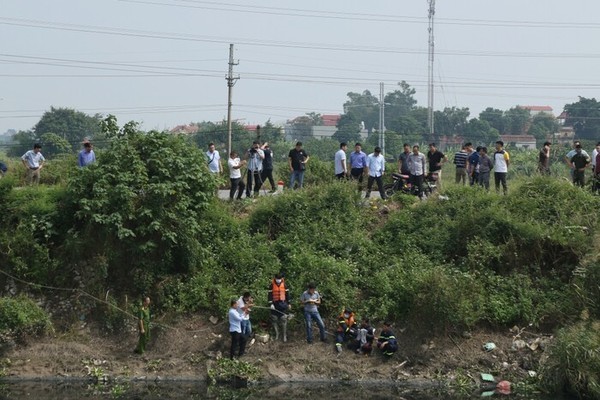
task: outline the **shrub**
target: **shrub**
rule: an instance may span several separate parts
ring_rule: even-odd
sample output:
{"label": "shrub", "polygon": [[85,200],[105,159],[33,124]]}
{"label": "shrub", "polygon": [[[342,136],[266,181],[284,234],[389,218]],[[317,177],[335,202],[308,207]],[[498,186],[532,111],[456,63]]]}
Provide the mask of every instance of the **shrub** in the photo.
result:
{"label": "shrub", "polygon": [[600,322],[595,320],[581,322],[568,328],[560,330],[548,351],[548,357],[542,366],[541,379],[544,386],[550,388],[553,392],[558,393],[565,391],[575,394],[581,398],[600,398]]}
{"label": "shrub", "polygon": [[4,297],[0,298],[0,332],[4,338],[11,338],[22,339],[27,336],[44,334],[48,332],[52,329],[52,324],[47,313],[42,309],[32,300],[24,296],[20,296],[13,298]]}

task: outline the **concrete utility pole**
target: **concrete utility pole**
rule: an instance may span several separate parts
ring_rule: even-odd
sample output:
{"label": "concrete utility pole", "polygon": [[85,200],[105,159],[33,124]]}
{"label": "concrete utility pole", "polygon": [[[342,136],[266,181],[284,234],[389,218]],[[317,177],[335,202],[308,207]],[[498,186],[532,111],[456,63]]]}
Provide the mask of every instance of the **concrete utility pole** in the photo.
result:
{"label": "concrete utility pole", "polygon": [[228,151],[227,158],[231,152],[232,148],[232,121],[231,117],[232,105],[232,89],[236,82],[239,78],[239,76],[235,77],[233,75],[233,66],[239,64],[239,62],[234,62],[233,57],[234,45],[230,43],[229,48],[229,63],[228,74],[226,78],[228,89],[228,103],[227,118],[228,140]]}
{"label": "concrete utility pole", "polygon": [[382,150],[382,154],[383,154],[385,158],[385,113],[384,90],[384,83],[380,81],[380,97],[379,102],[380,100],[379,115],[379,128],[380,132],[379,141],[379,146]]}
{"label": "concrete utility pole", "polygon": [[428,125],[430,137],[430,140],[433,140],[434,134],[434,76],[433,72],[434,66],[434,51],[435,47],[434,38],[434,27],[435,5],[435,0],[428,0],[429,6],[429,10],[428,14],[429,22],[428,28],[429,36],[428,70]]}

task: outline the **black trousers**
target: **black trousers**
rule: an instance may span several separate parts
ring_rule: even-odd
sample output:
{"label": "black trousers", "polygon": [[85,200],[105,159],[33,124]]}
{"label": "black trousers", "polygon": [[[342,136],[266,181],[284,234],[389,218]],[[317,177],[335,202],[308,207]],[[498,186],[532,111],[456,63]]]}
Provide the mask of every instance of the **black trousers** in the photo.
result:
{"label": "black trousers", "polygon": [[247,180],[246,193],[247,197],[251,196],[252,189],[254,189],[254,193],[257,195],[262,185],[263,181],[261,177],[261,171],[250,171],[250,169],[247,173]]}
{"label": "black trousers", "polygon": [[237,199],[241,199],[245,186],[241,178],[230,178],[230,199],[233,200],[235,196],[236,191],[238,191]]}
{"label": "black trousers", "polygon": [[245,352],[246,343],[247,339],[241,332],[230,332],[231,340],[230,355],[230,359],[234,359],[236,349],[239,348],[238,357],[241,357]]}
{"label": "black trousers", "polygon": [[370,193],[373,185],[374,180],[377,184],[381,199],[386,199],[386,197],[385,192],[383,188],[383,183],[382,176],[375,177],[371,176],[368,177],[367,189],[365,197],[370,197]]}
{"label": "black trousers", "polygon": [[351,178],[355,180],[358,180],[358,187],[359,191],[362,190],[362,186],[364,174],[364,168],[351,168]]}
{"label": "black trousers", "polygon": [[273,176],[273,169],[263,169],[262,173],[261,174],[261,179],[262,183],[264,183],[268,180],[271,186],[271,190],[275,190],[277,188],[276,187]]}
{"label": "black trousers", "polygon": [[507,173],[501,172],[494,172],[495,184],[495,188],[498,193],[500,186],[501,183],[503,188],[503,193],[506,194],[507,192],[507,183],[506,179]]}
{"label": "black trousers", "polygon": [[416,189],[418,189],[418,193],[419,197],[423,197],[424,191],[423,185],[424,181],[424,175],[410,175],[409,181],[411,184],[411,190],[414,195]]}

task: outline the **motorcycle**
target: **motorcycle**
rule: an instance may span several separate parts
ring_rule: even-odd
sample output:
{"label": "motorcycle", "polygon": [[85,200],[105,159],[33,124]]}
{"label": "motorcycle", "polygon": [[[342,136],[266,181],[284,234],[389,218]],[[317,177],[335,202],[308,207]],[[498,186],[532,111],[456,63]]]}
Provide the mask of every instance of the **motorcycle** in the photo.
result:
{"label": "motorcycle", "polygon": [[[394,182],[391,184],[384,185],[384,191],[387,197],[389,197],[399,192],[405,194],[412,194],[419,195],[419,191],[418,188],[413,188],[408,175],[392,173],[392,178]],[[424,195],[428,196],[437,190],[437,182],[439,178],[438,173],[435,172],[427,174],[423,182]]]}

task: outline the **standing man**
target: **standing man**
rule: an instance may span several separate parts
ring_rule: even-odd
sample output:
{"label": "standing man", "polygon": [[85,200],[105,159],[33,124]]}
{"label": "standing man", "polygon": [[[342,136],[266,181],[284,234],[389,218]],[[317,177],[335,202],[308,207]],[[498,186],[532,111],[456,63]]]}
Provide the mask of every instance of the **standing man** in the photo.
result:
{"label": "standing man", "polygon": [[346,157],[347,143],[343,142],[340,145],[340,149],[335,154],[334,161],[335,175],[338,180],[344,179],[347,175],[347,168]]}
{"label": "standing man", "polygon": [[500,140],[495,143],[496,150],[494,154],[493,161],[494,168],[495,186],[496,192],[499,192],[500,185],[502,184],[504,196],[507,194],[507,176],[508,168],[510,164],[510,160],[509,153],[503,149],[504,143]]}
{"label": "standing man", "polygon": [[321,296],[316,290],[316,285],[311,282],[301,296],[300,300],[304,307],[304,314],[306,321],[306,336],[308,344],[313,343],[312,326],[312,320],[315,320],[318,326],[320,335],[320,339],[322,342],[326,342],[325,327],[317,307],[321,304]]}
{"label": "standing man", "polygon": [[592,159],[591,161],[592,165],[593,177],[593,181],[592,192],[597,193],[600,189],[600,151],[600,142],[598,142],[592,154]]}
{"label": "standing man", "polygon": [[294,149],[291,149],[288,156],[288,164],[291,173],[290,180],[289,188],[294,190],[295,183],[298,182],[298,188],[303,188],[303,183],[304,173],[306,168],[306,164],[309,160],[309,156],[302,147],[302,142],[297,142]]}
{"label": "standing man", "polygon": [[375,147],[374,152],[370,154],[367,158],[367,165],[369,177],[368,178],[367,189],[366,193],[365,198],[369,198],[372,187],[374,181],[376,180],[381,199],[387,199],[384,189],[382,177],[383,177],[385,170],[385,160],[381,152],[381,147]]}
{"label": "standing man", "polygon": [[547,141],[543,145],[542,149],[540,149],[538,163],[538,171],[543,175],[550,175],[549,160],[550,162],[550,149],[551,143]]}
{"label": "standing man", "polygon": [[279,336],[279,328],[281,324],[283,336],[283,342],[287,342],[287,325],[288,311],[291,310],[289,289],[286,285],[285,280],[282,274],[278,272],[272,281],[268,291],[268,301],[270,305],[272,322],[276,335],[275,340],[278,340]]}
{"label": "standing man", "polygon": [[241,327],[241,332],[246,339],[251,336],[252,332],[252,327],[250,319],[250,314],[251,308],[254,304],[254,300],[249,292],[244,292],[242,296],[237,300],[238,312],[242,316]]}
{"label": "standing man", "polygon": [[150,303],[150,297],[145,297],[141,308],[138,314],[138,329],[139,337],[137,346],[134,351],[137,354],[143,354],[150,339],[150,311],[149,307]]}
{"label": "standing man", "polygon": [[231,339],[230,355],[230,359],[233,360],[235,355],[235,351],[239,348],[238,353],[238,358],[242,356],[245,352],[246,341],[246,337],[242,333],[241,324],[243,320],[243,313],[240,313],[238,306],[238,300],[233,299],[230,304],[230,308],[228,312],[229,328]]}
{"label": "standing man", "polygon": [[410,156],[411,152],[410,145],[406,143],[404,143],[403,147],[403,151],[398,157],[398,172],[403,175],[410,175],[410,171],[408,165],[408,157]]}
{"label": "standing man", "polygon": [[480,152],[483,146],[478,146],[475,151],[470,154],[468,160],[468,172],[470,180],[470,185],[473,186],[474,184],[479,182],[478,175],[479,177],[479,160]]}
{"label": "standing man", "polygon": [[78,167],[84,167],[93,163],[96,161],[95,154],[93,150],[92,145],[88,140],[83,142],[83,149],[79,152],[78,159]]}
{"label": "standing man", "polygon": [[362,150],[361,143],[355,143],[355,151],[350,154],[351,178],[358,180],[358,190],[362,192],[362,187],[363,177],[367,169],[367,158],[366,154]]}
{"label": "standing man", "polygon": [[429,165],[429,173],[438,173],[438,187],[441,188],[441,177],[442,167],[445,162],[447,162],[447,158],[444,153],[438,150],[435,143],[429,143],[429,150],[427,154],[427,158]]}
{"label": "standing man", "polygon": [[263,165],[263,171],[261,175],[261,179],[263,184],[268,180],[271,186],[271,193],[274,193],[276,191],[276,187],[273,176],[273,152],[270,148],[268,142],[265,142],[261,148],[264,154]]}
{"label": "standing man", "polygon": [[[572,178],[573,178],[574,172],[571,161],[572,157],[576,154],[576,149],[577,145],[581,145],[581,143],[578,139],[573,142],[573,148],[566,155],[564,160],[566,164],[570,169],[570,173]],[[588,153],[584,150],[582,148],[581,152],[584,156],[589,158],[589,157]]]}
{"label": "standing man", "polygon": [[571,159],[571,167],[573,171],[573,184],[583,188],[585,184],[585,170],[590,163],[590,159],[588,155],[583,153],[581,144],[577,144],[575,150],[575,155]]}
{"label": "standing man", "polygon": [[208,167],[210,172],[216,174],[221,174],[223,170],[222,165],[221,158],[219,152],[215,149],[215,145],[211,142],[208,146],[208,151],[205,153]]}
{"label": "standing man", "polygon": [[27,180],[28,184],[38,184],[40,179],[40,172],[43,166],[45,159],[41,152],[42,145],[38,143],[35,143],[32,150],[27,151],[21,158],[24,166],[27,170]]}
{"label": "standing man", "polygon": [[468,147],[467,146],[472,144],[469,143],[462,147],[461,151],[455,153],[454,158],[454,164],[456,168],[455,179],[455,183],[458,184],[462,181],[462,185],[466,185],[468,160],[469,155],[467,151]]}
{"label": "standing man", "polygon": [[424,154],[419,151],[419,146],[415,145],[411,154],[408,158],[408,165],[410,172],[410,177],[411,189],[413,194],[415,193],[415,189],[418,189],[418,194],[421,199],[424,195],[423,185],[424,179],[426,172],[426,159]]}
{"label": "standing man", "polygon": [[245,165],[246,161],[240,161],[237,152],[232,151],[229,158],[228,163],[230,178],[230,200],[233,200],[235,195],[236,191],[238,192],[237,199],[241,199],[245,186],[242,180],[241,175],[241,168]]}
{"label": "standing man", "polygon": [[263,166],[263,161],[265,157],[264,151],[260,149],[259,142],[254,141],[252,147],[247,152],[247,174],[246,197],[251,197],[251,194],[254,182],[254,197],[257,197],[262,184],[262,177],[261,177]]}
{"label": "standing man", "polygon": [[479,153],[479,157],[478,166],[479,170],[478,175],[478,184],[483,187],[487,190],[489,190],[489,185],[491,169],[493,168],[493,163],[487,154],[487,147],[481,147]]}

